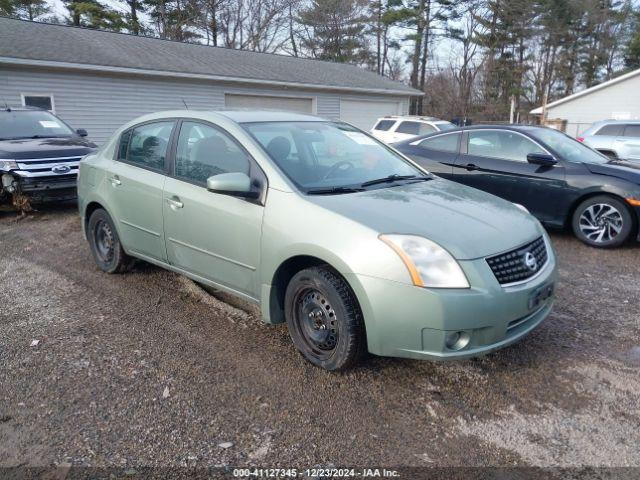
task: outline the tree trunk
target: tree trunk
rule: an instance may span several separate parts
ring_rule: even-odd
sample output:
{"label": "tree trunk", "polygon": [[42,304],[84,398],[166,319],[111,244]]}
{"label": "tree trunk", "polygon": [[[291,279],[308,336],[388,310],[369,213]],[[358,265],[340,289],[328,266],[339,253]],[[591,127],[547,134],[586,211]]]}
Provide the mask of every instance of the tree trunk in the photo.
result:
{"label": "tree trunk", "polygon": [[[425,0],[420,0],[416,17],[417,21],[417,26],[414,50],[412,58],[412,71],[410,79],[411,86],[416,89],[419,89],[419,77],[421,53],[423,45],[423,38],[425,25],[424,24]],[[410,113],[416,115],[419,107],[418,98],[412,97],[410,107]]]}

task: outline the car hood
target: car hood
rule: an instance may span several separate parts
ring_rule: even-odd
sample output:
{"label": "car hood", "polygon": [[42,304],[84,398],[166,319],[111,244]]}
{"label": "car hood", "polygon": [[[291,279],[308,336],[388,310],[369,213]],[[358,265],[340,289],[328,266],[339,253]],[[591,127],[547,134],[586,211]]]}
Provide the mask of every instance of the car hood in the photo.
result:
{"label": "car hood", "polygon": [[589,171],[593,173],[610,176],[633,182],[640,185],[640,163],[636,162],[619,160],[611,161],[604,164],[584,164]]}
{"label": "car hood", "polygon": [[419,235],[436,242],[445,248],[459,260],[479,258],[510,250],[533,240],[542,234],[542,228],[534,217],[524,212],[512,203],[478,190],[439,178],[426,182],[414,183],[350,194],[306,197],[312,202],[364,225],[381,234],[388,233]]}
{"label": "car hood", "polygon": [[83,156],[94,151],[96,145],[89,141],[81,137],[72,136],[74,137],[50,138],[6,140],[0,141],[0,158],[5,158],[18,160],[23,159],[45,158],[59,156]]}

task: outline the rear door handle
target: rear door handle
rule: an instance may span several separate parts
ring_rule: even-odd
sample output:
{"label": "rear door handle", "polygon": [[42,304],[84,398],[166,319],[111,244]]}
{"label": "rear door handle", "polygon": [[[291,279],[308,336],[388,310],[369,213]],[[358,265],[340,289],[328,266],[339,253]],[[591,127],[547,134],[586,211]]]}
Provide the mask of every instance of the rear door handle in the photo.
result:
{"label": "rear door handle", "polygon": [[115,177],[110,178],[111,185],[115,187],[121,185],[122,183],[117,175],[113,176]]}
{"label": "rear door handle", "polygon": [[467,171],[473,171],[478,170],[478,168],[475,164],[469,163],[471,164],[467,164],[465,167]]}
{"label": "rear door handle", "polygon": [[166,200],[170,207],[174,210],[180,209],[184,207],[184,204],[176,197],[172,198],[167,198]]}

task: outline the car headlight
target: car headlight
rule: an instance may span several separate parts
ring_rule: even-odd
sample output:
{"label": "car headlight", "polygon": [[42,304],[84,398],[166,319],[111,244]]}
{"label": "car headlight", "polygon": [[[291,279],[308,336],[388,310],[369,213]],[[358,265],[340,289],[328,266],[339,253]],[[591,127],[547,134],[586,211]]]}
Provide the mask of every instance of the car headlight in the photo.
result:
{"label": "car headlight", "polygon": [[16,161],[12,159],[0,159],[0,170],[8,171],[14,169],[18,169],[18,166]]}
{"label": "car headlight", "polygon": [[401,258],[409,272],[414,285],[422,287],[437,288],[470,288],[469,283],[459,264],[449,252],[434,242],[420,236],[410,235],[389,234],[378,237],[393,249]]}

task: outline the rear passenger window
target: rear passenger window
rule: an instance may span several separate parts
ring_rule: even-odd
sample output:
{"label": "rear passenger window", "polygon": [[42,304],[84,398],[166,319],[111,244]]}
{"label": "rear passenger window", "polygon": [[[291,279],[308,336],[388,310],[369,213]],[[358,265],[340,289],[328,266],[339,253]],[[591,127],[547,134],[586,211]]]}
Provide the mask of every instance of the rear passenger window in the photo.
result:
{"label": "rear passenger window", "polygon": [[388,131],[393,125],[395,122],[395,120],[382,120],[378,122],[374,128],[374,130],[384,131]]}
{"label": "rear passenger window", "polygon": [[450,134],[446,135],[441,135],[429,138],[422,141],[417,145],[422,148],[446,152],[454,153],[458,152],[458,146],[459,142],[460,134]]}
{"label": "rear passenger window", "polygon": [[627,137],[640,137],[640,125],[626,125],[624,132],[624,136]]}
{"label": "rear passenger window", "polygon": [[399,133],[410,134],[415,135],[419,135],[421,123],[417,122],[409,121],[405,121],[400,123],[400,125],[396,128],[396,132]]}
{"label": "rear passenger window", "polygon": [[621,136],[625,125],[617,124],[609,124],[611,125],[606,125],[601,128],[596,134],[598,136]]}
{"label": "rear passenger window", "polygon": [[205,186],[208,178],[215,175],[225,173],[242,173],[249,174],[250,166],[250,161],[248,156],[230,136],[215,128],[204,124],[193,122],[183,122],[180,132],[176,157],[175,176],[182,179]]}
{"label": "rear passenger window", "polygon": [[128,150],[126,156],[126,162],[134,164],[149,169],[162,171],[164,167],[167,150],[174,122],[170,121],[165,121],[146,124],[136,127],[131,130]]}

